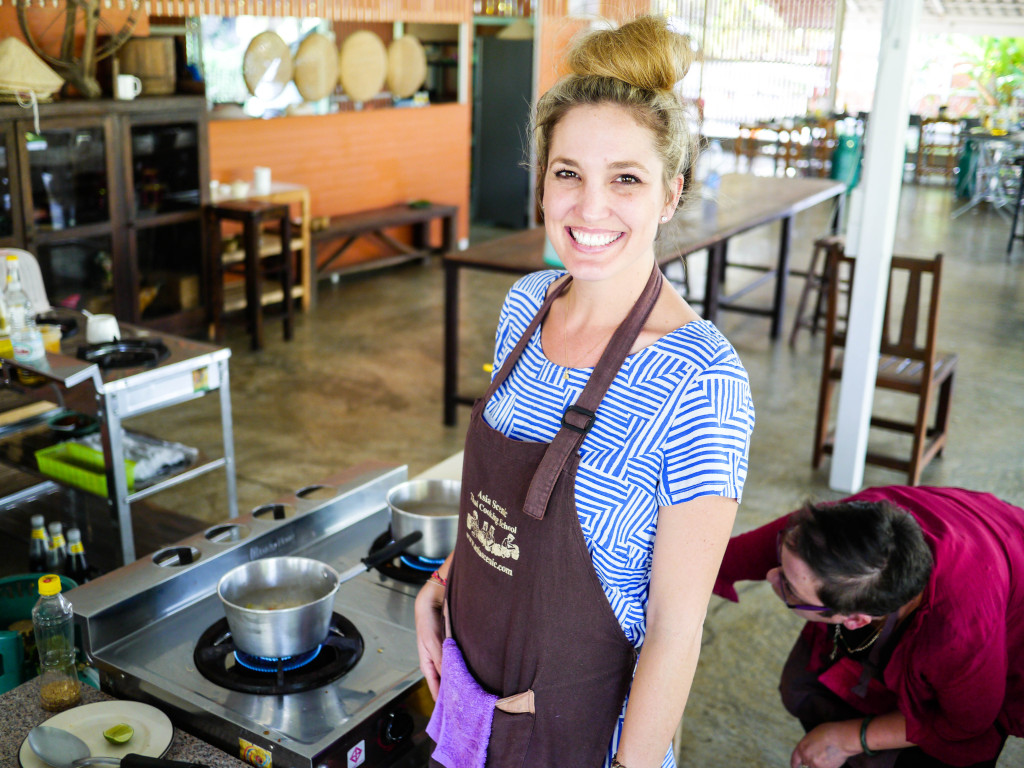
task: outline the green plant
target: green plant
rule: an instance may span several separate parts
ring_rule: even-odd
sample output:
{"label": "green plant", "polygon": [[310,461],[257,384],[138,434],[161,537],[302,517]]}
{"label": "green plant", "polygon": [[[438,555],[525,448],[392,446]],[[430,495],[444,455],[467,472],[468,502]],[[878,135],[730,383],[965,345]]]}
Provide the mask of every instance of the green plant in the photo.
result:
{"label": "green plant", "polygon": [[1024,88],[1024,38],[994,37],[986,36],[971,38],[969,44],[965,46],[964,53],[970,66],[969,74],[983,100],[991,106],[1009,104],[1012,100],[1015,92]]}

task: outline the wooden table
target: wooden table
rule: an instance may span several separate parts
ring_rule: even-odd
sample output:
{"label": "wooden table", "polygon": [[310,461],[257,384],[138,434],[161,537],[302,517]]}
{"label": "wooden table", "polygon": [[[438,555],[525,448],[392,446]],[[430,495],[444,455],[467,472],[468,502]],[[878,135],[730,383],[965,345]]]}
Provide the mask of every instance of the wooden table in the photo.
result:
{"label": "wooden table", "polygon": [[[301,304],[304,311],[310,311],[315,299],[315,287],[313,283],[311,233],[311,199],[308,187],[291,183],[273,182],[267,193],[256,193],[251,187],[243,197],[235,197],[228,192],[214,194],[211,202],[218,203],[230,200],[250,200],[274,203],[280,203],[297,206],[299,215],[298,237],[292,243],[292,251],[298,244],[303,252],[299,262],[300,269],[298,282],[301,292]],[[228,190],[229,185],[221,185],[218,189]]]}
{"label": "wooden table", "polygon": [[[715,321],[720,310],[771,316],[771,339],[779,339],[783,323],[793,215],[836,197],[841,205],[846,186],[843,182],[813,178],[781,178],[731,174],[723,177],[717,201],[694,200],[664,228],[655,250],[660,265],[706,248],[709,255],[703,303],[703,317]],[[445,298],[443,418],[446,425],[454,425],[457,404],[473,404],[475,398],[457,393],[458,360],[459,271],[465,269],[521,274],[551,268],[543,260],[544,228],[535,228],[445,255]],[[720,297],[720,287],[728,265],[727,256],[729,238],[776,221],[781,221],[780,243],[775,264],[765,269],[762,277],[732,295]],[[771,278],[776,281],[772,307],[755,307],[736,304],[738,299]],[[842,216],[838,215],[833,218],[833,230]]]}
{"label": "wooden table", "polygon": [[[224,278],[226,256],[222,252],[221,221],[235,222],[243,227],[242,251],[239,258],[231,258],[232,262],[242,262],[245,286],[245,308],[253,352],[263,348],[263,305],[266,300],[262,287],[266,259],[274,259],[272,270],[280,276],[282,288],[281,300],[283,309],[285,341],[291,340],[293,332],[293,280],[291,224],[288,204],[247,198],[209,204],[206,210],[211,237],[210,242],[210,316],[214,339],[219,343],[223,342]],[[262,228],[265,223],[276,224],[279,241],[265,254],[263,246]]]}

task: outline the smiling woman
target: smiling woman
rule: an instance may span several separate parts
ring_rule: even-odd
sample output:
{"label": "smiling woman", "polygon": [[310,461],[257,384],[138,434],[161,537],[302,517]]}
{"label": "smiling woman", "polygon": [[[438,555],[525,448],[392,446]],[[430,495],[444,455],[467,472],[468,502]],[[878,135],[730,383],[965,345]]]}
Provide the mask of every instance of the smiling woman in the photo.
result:
{"label": "smiling woman", "polygon": [[[685,191],[694,152],[675,84],[688,69],[693,49],[660,18],[648,17],[582,38],[569,57],[572,72],[539,100],[536,117],[540,190],[547,235],[567,271],[539,271],[518,281],[506,298],[499,321],[492,385],[474,409],[466,440],[458,537],[454,554],[438,569],[441,581],[427,583],[416,602],[421,668],[439,702],[428,731],[438,744],[433,758],[442,765],[549,765],[574,768],[675,766],[669,745],[686,703],[700,647],[701,628],[714,578],[742,494],[753,411],[746,374],[732,346],[664,281],[655,261],[654,240]],[[478,703],[476,718],[466,717],[466,701]]]}

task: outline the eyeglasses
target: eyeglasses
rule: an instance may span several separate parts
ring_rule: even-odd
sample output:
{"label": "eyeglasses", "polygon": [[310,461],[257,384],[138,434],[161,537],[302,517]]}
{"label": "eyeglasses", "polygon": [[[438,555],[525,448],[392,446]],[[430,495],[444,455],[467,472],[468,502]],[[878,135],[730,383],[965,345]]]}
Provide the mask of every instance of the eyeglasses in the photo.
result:
{"label": "eyeglasses", "polygon": [[816,612],[832,612],[833,609],[822,605],[810,605],[791,602],[791,599],[795,597],[794,592],[781,566],[782,562],[781,555],[782,549],[785,539],[785,531],[780,531],[777,536],[777,560],[779,564],[778,574],[782,600],[788,609],[797,611]]}

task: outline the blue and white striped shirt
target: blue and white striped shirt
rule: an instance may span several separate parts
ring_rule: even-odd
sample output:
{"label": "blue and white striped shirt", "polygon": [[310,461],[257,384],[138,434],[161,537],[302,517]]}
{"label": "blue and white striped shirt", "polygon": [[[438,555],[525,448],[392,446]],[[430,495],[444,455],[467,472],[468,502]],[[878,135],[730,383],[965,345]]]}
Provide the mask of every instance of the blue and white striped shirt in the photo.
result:
{"label": "blue and white striped shirt", "polygon": [[[740,499],[747,470],[747,454],[755,417],[747,375],[733,347],[710,322],[694,321],[669,333],[645,349],[627,357],[598,409],[595,425],[582,444],[575,494],[579,520],[599,578],[628,639],[638,648],[643,642],[651,562],[659,508],[711,495]],[[549,361],[543,352],[539,327],[515,368],[488,403],[484,415],[488,424],[514,440],[552,442],[565,409],[577,400],[593,369],[569,369],[569,380],[564,379],[566,369]],[[516,282],[506,298],[497,330],[495,370],[504,362],[543,303],[549,285],[565,272],[549,270],[528,275]]]}

